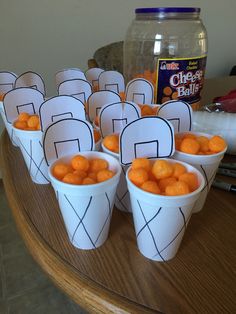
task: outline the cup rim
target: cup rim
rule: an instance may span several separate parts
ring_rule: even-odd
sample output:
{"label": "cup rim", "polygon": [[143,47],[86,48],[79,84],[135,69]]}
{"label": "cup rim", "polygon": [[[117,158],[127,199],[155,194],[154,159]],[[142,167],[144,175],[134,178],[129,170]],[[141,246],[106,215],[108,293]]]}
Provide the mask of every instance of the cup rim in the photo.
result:
{"label": "cup rim", "polygon": [[78,185],[66,183],[57,179],[57,178],[53,176],[52,171],[52,170],[55,165],[56,164],[62,160],[69,159],[76,155],[74,154],[70,155],[66,155],[52,162],[52,164],[48,167],[48,171],[49,177],[51,182],[55,182],[58,186],[58,184],[62,187],[66,188],[70,188],[73,190],[85,190],[92,187],[99,189],[101,187],[105,187],[103,186],[109,185],[119,177],[121,172],[121,167],[117,159],[107,153],[95,151],[84,151],[77,153],[80,155],[87,156],[87,154],[92,155],[98,156],[99,154],[101,157],[107,154],[108,158],[112,159],[115,164],[117,169],[118,169],[115,175],[111,178],[105,181],[98,183],[94,184],[82,185]]}
{"label": "cup rim", "polygon": [[162,160],[167,160],[168,162],[175,163],[177,162],[183,165],[187,168],[190,168],[192,172],[196,173],[201,179],[201,181],[199,187],[194,191],[190,193],[182,195],[174,196],[168,196],[159,194],[155,194],[150,192],[145,191],[138,187],[129,179],[128,174],[131,168],[131,165],[127,170],[126,175],[126,179],[129,185],[131,185],[134,190],[144,196],[149,196],[157,199],[168,200],[176,201],[181,199],[191,197],[199,193],[203,190],[205,182],[205,180],[203,176],[200,171],[193,166],[185,162],[170,158],[157,158],[155,159],[151,159],[155,161],[159,159]]}

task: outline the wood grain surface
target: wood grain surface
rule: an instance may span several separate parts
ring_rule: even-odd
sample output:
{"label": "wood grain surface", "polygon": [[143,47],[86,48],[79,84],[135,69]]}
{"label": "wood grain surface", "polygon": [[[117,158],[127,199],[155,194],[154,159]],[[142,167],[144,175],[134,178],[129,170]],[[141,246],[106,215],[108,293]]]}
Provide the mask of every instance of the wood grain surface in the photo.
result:
{"label": "wood grain surface", "polygon": [[236,229],[235,225],[236,217],[236,195],[212,188],[208,196],[204,209],[200,212],[192,216],[179,251],[174,259],[168,262],[155,262],[147,259],[140,254],[137,248],[132,216],[114,209],[109,237],[103,246],[95,250],[83,251],[75,248],[69,242],[54,192],[50,185],[39,185],[32,183],[19,149],[12,146],[5,131],[1,140],[1,163],[3,171],[3,180],[7,196],[18,228],[30,252],[42,268],[57,285],[75,301],[92,313],[150,313],[154,312],[169,313],[236,313]]}

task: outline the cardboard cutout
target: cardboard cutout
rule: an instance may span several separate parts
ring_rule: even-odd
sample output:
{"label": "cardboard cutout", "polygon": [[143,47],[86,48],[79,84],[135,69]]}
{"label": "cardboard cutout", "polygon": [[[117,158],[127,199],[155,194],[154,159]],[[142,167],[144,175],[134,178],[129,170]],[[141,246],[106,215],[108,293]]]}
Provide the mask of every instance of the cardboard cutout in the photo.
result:
{"label": "cardboard cutout", "polygon": [[85,112],[83,103],[79,100],[71,96],[56,96],[54,97],[49,99],[43,103],[42,104],[39,109],[40,120],[41,126],[41,130],[44,131],[51,124],[62,119],[69,118],[74,118],[82,120],[85,120]]}
{"label": "cardboard cutout", "polygon": [[41,92],[44,96],[46,95],[45,84],[42,77],[38,74],[34,72],[30,71],[29,71],[22,74],[16,79],[15,84],[15,88],[24,87],[29,87],[37,90]]}
{"label": "cardboard cutout", "polygon": [[46,161],[47,165],[51,165],[55,160],[68,155],[73,155],[77,154],[81,151],[90,151],[94,149],[94,142],[93,129],[90,123],[87,122],[87,121],[71,118],[60,120],[52,124],[48,127],[44,133],[43,138],[43,148]]}
{"label": "cardboard cutout", "polygon": [[104,70],[100,68],[92,68],[88,69],[85,73],[85,76],[86,78],[91,84],[93,88],[93,91],[98,91],[98,80],[99,76],[103,71],[104,73]]}
{"label": "cardboard cutout", "polygon": [[115,103],[109,104],[103,106],[100,111],[99,116],[99,121],[100,129],[102,137],[104,137],[107,135],[114,133],[120,133],[126,125],[130,123],[132,121],[138,119],[141,115],[141,111],[139,107],[139,106],[134,103],[130,102],[119,102]]}
{"label": "cardboard cutout", "polygon": [[39,91],[38,90],[27,87],[23,87],[19,88],[16,88],[10,91],[6,94],[5,95],[3,102],[4,109],[6,116],[6,118],[9,123],[13,123],[21,112],[26,112],[30,114],[38,114],[39,112],[39,108],[44,101],[44,95]]}
{"label": "cardboard cutout", "polygon": [[84,104],[86,103],[88,98],[92,93],[92,87],[90,83],[88,81],[80,79],[75,79],[71,80],[68,80],[64,82],[61,83],[58,88],[58,94],[61,95],[69,95],[74,97],[80,100]]}
{"label": "cardboard cutout", "polygon": [[103,71],[99,76],[98,80],[99,86],[99,90],[108,90],[113,91],[119,94],[120,92],[124,92],[125,91],[125,87],[124,78],[122,74],[116,71]]}
{"label": "cardboard cutout", "polygon": [[98,116],[100,110],[103,105],[113,103],[120,102],[121,100],[120,96],[116,93],[111,91],[97,91],[99,92],[94,92],[94,93],[90,95],[87,101],[87,113],[89,118],[91,122],[94,121],[95,117]]}
{"label": "cardboard cutout", "polygon": [[68,69],[64,69],[57,72],[55,76],[56,84],[57,89],[58,87],[62,82],[73,79],[81,79],[86,80],[86,78],[83,72],[78,68],[66,68]]}
{"label": "cardboard cutout", "polygon": [[171,123],[164,119],[159,117],[153,116],[149,116],[138,119],[126,125],[121,133],[120,138],[120,161],[123,165],[127,165],[132,163],[133,159],[141,157],[152,158],[160,158],[167,157],[171,156],[174,152],[175,145],[174,144],[174,131]]}
{"label": "cardboard cutout", "polygon": [[0,71],[0,94],[4,94],[8,92],[9,91],[14,88],[15,83],[17,76],[17,75],[12,72],[4,71]]}
{"label": "cardboard cutout", "polygon": [[158,112],[158,116],[167,119],[173,125],[175,133],[190,131],[191,131],[192,123],[192,110],[191,106],[187,103],[183,101],[178,100],[176,101],[169,101],[165,103],[160,106]]}
{"label": "cardboard cutout", "polygon": [[148,81],[144,79],[139,78],[131,80],[127,85],[126,88],[126,101],[130,101],[134,102],[138,104],[153,104],[154,98],[154,89],[152,84]]}

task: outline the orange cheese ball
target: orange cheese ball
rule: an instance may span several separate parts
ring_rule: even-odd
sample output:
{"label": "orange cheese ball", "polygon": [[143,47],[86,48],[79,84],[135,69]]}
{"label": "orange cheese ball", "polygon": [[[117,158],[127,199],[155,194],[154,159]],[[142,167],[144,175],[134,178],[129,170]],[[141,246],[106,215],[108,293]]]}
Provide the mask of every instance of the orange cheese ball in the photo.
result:
{"label": "orange cheese ball", "polygon": [[176,196],[188,194],[190,191],[188,184],[182,181],[178,181],[174,183],[167,186],[165,192],[167,196]]}
{"label": "orange cheese ball", "polygon": [[179,181],[183,181],[184,182],[188,185],[191,192],[195,191],[198,187],[199,186],[198,183],[198,179],[196,175],[194,174],[196,173],[189,172],[187,173],[185,173],[179,176]]}
{"label": "orange cheese ball", "polygon": [[31,115],[28,119],[27,121],[28,127],[37,128],[37,127],[39,123],[39,116],[37,115]]}
{"label": "orange cheese ball", "polygon": [[168,97],[163,97],[161,101],[161,103],[164,103],[170,100],[172,98]]}
{"label": "orange cheese ball", "polygon": [[187,138],[196,139],[196,135],[192,133],[185,133],[183,136],[183,138]]}
{"label": "orange cheese ball", "polygon": [[97,183],[96,180],[93,179],[89,177],[87,177],[82,180],[82,185],[86,185],[95,184]]}
{"label": "orange cheese ball", "polygon": [[146,104],[145,104],[141,106],[141,116],[148,116],[153,115],[155,114],[151,106],[150,106]]}
{"label": "orange cheese ball", "polygon": [[180,145],[180,150],[185,153],[190,154],[197,154],[200,150],[200,145],[196,139],[188,137],[187,137],[183,139]]}
{"label": "orange cheese ball", "polygon": [[23,113],[20,113],[18,117],[18,121],[26,121],[27,122],[30,117],[31,116],[27,113],[25,112],[21,112]]}
{"label": "orange cheese ball", "polygon": [[161,179],[166,178],[171,176],[173,172],[173,167],[168,161],[159,159],[155,161],[152,168],[152,172],[156,179]]}
{"label": "orange cheese ball", "polygon": [[175,148],[178,150],[180,150],[180,146],[182,141],[182,138],[177,135],[175,135]]}
{"label": "orange cheese ball", "polygon": [[21,112],[23,113],[20,113],[17,119],[14,123],[13,126],[19,129],[25,130],[32,131],[40,130],[41,128],[40,124],[39,117],[38,115],[31,115],[25,112]]}
{"label": "orange cheese ball", "polygon": [[187,133],[182,135],[175,135],[175,145],[176,149],[185,153],[190,154],[205,155],[209,155],[221,152],[225,149],[227,145],[224,139],[220,136],[216,135],[209,138],[203,135],[197,135],[189,133]]}
{"label": "orange cheese ball", "polygon": [[79,170],[74,170],[73,173],[74,173],[80,177],[80,178],[85,179],[83,178],[87,177],[87,172],[83,170],[77,169]]}
{"label": "orange cheese ball", "polygon": [[102,170],[101,170],[97,172],[97,182],[103,182],[112,178],[115,174],[113,171],[106,169]]}
{"label": "orange cheese ball", "polygon": [[104,138],[103,143],[103,145],[109,150],[116,153],[119,153],[119,138],[118,134],[110,134],[112,135],[108,135]]}
{"label": "orange cheese ball", "polygon": [[101,135],[99,130],[94,129],[93,131],[95,143],[96,143],[101,139]]}
{"label": "orange cheese ball", "polygon": [[177,178],[178,179],[180,175],[184,174],[186,171],[186,170],[185,166],[179,163],[174,163],[173,166],[173,177]]}
{"label": "orange cheese ball", "polygon": [[13,127],[24,130],[27,128],[27,121],[17,121],[19,120],[15,121],[13,125],[15,126]]}
{"label": "orange cheese ball", "polygon": [[151,163],[149,159],[145,158],[137,158],[133,160],[132,165],[132,169],[136,169],[141,168],[145,169],[146,171],[150,171],[151,169]]}
{"label": "orange cheese ball", "polygon": [[88,172],[87,174],[87,178],[88,177],[94,180],[95,182],[97,179],[97,172]]}
{"label": "orange cheese ball", "polygon": [[176,91],[175,93],[174,91],[171,97],[173,100],[179,99],[178,98],[178,92]]}
{"label": "orange cheese ball", "polygon": [[[143,190],[151,193],[164,195],[168,196],[172,196],[183,195],[191,192],[197,189],[199,185],[197,175],[192,172],[188,172],[185,166],[178,162],[173,163],[168,161],[169,160],[157,159],[152,165],[152,161],[146,158],[138,158],[133,160],[130,170],[128,175],[130,180],[137,186]],[[151,170],[147,170],[151,168]]]}
{"label": "orange cheese ball", "polygon": [[226,144],[225,140],[221,137],[217,135],[213,136],[209,141],[209,147],[212,152],[217,153],[222,151],[226,148]]}
{"label": "orange cheese ball", "polygon": [[71,160],[71,164],[74,170],[80,170],[87,171],[89,169],[90,165],[89,160],[85,157],[81,155],[78,155],[74,156]]}
{"label": "orange cheese ball", "polygon": [[2,101],[4,97],[5,94],[4,93],[0,93],[0,101]]}
{"label": "orange cheese ball", "polygon": [[168,86],[167,86],[163,89],[163,93],[167,96],[170,96],[172,93],[172,89]]}
{"label": "orange cheese ball", "polygon": [[98,127],[99,127],[99,116],[96,116],[94,120],[95,125]]}
{"label": "orange cheese ball", "polygon": [[72,172],[71,166],[67,164],[63,163],[58,163],[54,166],[53,170],[53,174],[56,178],[60,180],[63,179],[64,176],[69,173]]}
{"label": "orange cheese ball", "polygon": [[63,177],[62,181],[65,183],[71,184],[78,185],[82,183],[82,178],[77,175],[78,174],[72,173],[68,173]]}
{"label": "orange cheese ball", "polygon": [[200,144],[200,148],[199,151],[203,153],[207,152],[208,150],[209,152],[209,139],[207,137],[203,136],[198,136],[196,139],[199,144]]}
{"label": "orange cheese ball", "polygon": [[157,182],[149,180],[145,182],[141,185],[141,189],[143,189],[145,191],[155,194],[160,194],[161,191],[157,183]]}
{"label": "orange cheese ball", "polygon": [[121,101],[125,101],[126,97],[125,92],[120,92],[119,95],[121,99]]}
{"label": "orange cheese ball", "polygon": [[159,180],[158,182],[160,189],[162,193],[165,192],[167,186],[173,184],[177,182],[177,179],[173,177],[167,177],[169,178],[164,178]]}
{"label": "orange cheese ball", "polygon": [[135,184],[135,185],[140,186],[145,182],[148,181],[148,172],[144,169],[143,168],[133,169],[131,168],[128,175],[130,180]]}
{"label": "orange cheese ball", "polygon": [[89,159],[82,155],[76,155],[70,159],[70,164],[59,162],[53,167],[52,172],[55,178],[65,183],[77,185],[85,185],[94,184],[108,180],[114,176],[115,172],[108,169],[109,165],[105,159],[97,158]]}
{"label": "orange cheese ball", "polygon": [[108,169],[108,162],[106,160],[98,158],[95,158],[90,160],[89,171],[92,172],[97,172],[101,170]]}

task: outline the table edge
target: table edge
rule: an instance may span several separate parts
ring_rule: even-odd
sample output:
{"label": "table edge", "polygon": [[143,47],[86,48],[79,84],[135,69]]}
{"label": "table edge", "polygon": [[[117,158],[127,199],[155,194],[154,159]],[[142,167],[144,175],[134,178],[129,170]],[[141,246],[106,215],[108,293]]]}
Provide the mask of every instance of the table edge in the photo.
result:
{"label": "table edge", "polygon": [[[28,215],[18,204],[15,196],[16,192],[12,183],[11,176],[7,175],[6,163],[4,159],[4,151],[3,144],[5,140],[9,139],[5,129],[0,138],[0,149],[1,153],[0,158],[0,163],[2,174],[2,179],[6,195],[18,230],[31,255],[37,263],[56,285],[58,287],[78,304],[92,313],[156,313],[158,312],[129,300],[101,286],[89,278],[86,278],[79,272],[70,265],[49,246],[32,223]],[[58,275],[60,272],[60,278]]]}

